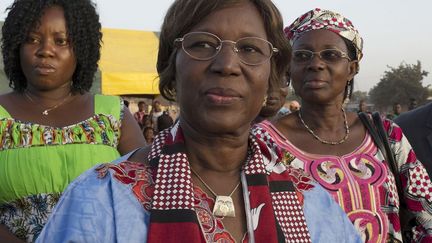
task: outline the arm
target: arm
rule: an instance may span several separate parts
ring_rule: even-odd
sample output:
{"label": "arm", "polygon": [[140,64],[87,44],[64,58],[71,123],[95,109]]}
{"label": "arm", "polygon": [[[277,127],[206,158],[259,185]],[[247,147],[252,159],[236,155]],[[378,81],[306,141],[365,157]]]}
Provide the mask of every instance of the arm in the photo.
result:
{"label": "arm", "polygon": [[[411,146],[399,127],[389,120],[384,121],[384,126],[388,132],[390,144],[398,164],[399,172],[399,176],[403,188],[404,198],[399,200],[404,200],[407,206],[407,210],[415,217],[416,225],[410,227],[415,242],[428,242],[432,241],[432,183],[423,165],[418,161],[414,152]],[[401,224],[402,226],[406,224],[405,218],[401,216]]]}
{"label": "arm", "polygon": [[140,128],[138,124],[128,109],[124,109],[124,115],[122,120],[120,138],[119,143],[117,148],[121,155],[123,155],[137,148],[145,146],[145,141]]}
{"label": "arm", "polygon": [[1,225],[0,226],[0,242],[18,243],[23,243],[25,242],[18,238],[9,231],[5,226]]}

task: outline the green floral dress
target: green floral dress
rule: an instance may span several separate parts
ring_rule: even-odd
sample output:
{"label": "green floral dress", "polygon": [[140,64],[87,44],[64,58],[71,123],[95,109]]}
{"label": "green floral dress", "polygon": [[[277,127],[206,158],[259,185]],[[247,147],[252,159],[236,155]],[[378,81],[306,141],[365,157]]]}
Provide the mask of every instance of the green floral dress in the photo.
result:
{"label": "green floral dress", "polygon": [[13,118],[4,108],[0,106],[0,224],[4,225],[19,238],[29,242],[35,241],[64,189],[72,181],[83,172],[99,163],[111,161],[119,156],[117,149],[120,136],[120,129],[124,106],[122,101],[119,97],[113,96],[95,95],[95,114],[91,117],[76,124],[64,127],[53,127],[21,121]]}

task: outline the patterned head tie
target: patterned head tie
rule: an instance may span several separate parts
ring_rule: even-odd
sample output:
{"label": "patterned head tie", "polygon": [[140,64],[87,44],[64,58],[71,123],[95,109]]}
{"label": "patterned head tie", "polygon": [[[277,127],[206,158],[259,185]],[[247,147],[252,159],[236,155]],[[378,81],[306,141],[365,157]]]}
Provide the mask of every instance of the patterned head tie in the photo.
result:
{"label": "patterned head tie", "polygon": [[308,31],[314,30],[325,29],[333,32],[343,37],[352,42],[356,50],[357,61],[360,61],[362,57],[363,41],[358,32],[353,25],[351,21],[346,18],[338,13],[328,10],[322,10],[317,8],[304,14],[298,18],[289,26],[284,29],[285,35],[290,40],[291,45],[303,34]]}

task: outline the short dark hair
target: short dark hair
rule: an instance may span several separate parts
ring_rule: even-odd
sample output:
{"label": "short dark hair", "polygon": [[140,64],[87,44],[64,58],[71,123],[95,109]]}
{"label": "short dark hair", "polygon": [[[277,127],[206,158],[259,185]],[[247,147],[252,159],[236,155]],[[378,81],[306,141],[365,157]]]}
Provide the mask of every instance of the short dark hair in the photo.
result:
{"label": "short dark hair", "polygon": [[2,52],[4,63],[4,70],[9,80],[9,86],[16,91],[21,92],[26,89],[27,85],[26,79],[22,71],[20,61],[20,47],[25,41],[29,33],[39,22],[46,9],[53,6],[58,6],[63,8],[66,22],[68,37],[70,39],[77,63],[73,77],[72,92],[80,92],[89,91],[93,82],[94,75],[97,70],[100,57],[100,49],[102,36],[99,16],[96,11],[94,3],[88,0],[15,0],[13,4],[8,8],[9,12],[2,28]]}
{"label": "short dark hair", "polygon": [[161,131],[167,128],[168,128],[173,125],[174,121],[173,120],[168,114],[164,112],[161,116],[158,117],[157,122],[157,127],[159,131]]}
{"label": "short dark hair", "polygon": [[161,29],[157,65],[160,80],[159,85],[159,89],[162,96],[168,100],[174,101],[176,93],[175,88],[175,66],[176,48],[174,44],[175,39],[181,37],[189,31],[211,13],[224,8],[248,1],[254,4],[262,17],[268,39],[280,51],[271,58],[271,71],[269,83],[269,87],[274,86],[278,87],[289,66],[291,51],[290,47],[283,33],[283,21],[280,12],[271,0],[180,0],[176,0],[169,9],[166,15]]}
{"label": "short dark hair", "polygon": [[145,105],[147,104],[143,101],[139,101],[137,105],[140,106],[141,104]]}

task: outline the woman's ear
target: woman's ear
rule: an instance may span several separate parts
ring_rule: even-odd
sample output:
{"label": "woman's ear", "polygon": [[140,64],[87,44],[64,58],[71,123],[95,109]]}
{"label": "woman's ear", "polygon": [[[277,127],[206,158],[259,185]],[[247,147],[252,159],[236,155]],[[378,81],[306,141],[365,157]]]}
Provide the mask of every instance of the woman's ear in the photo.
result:
{"label": "woman's ear", "polygon": [[359,72],[359,64],[357,60],[353,60],[355,61],[350,61],[349,65],[348,69],[349,68],[348,80],[352,80],[357,73]]}

